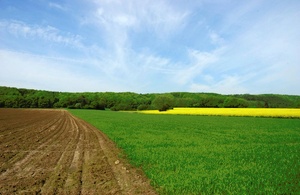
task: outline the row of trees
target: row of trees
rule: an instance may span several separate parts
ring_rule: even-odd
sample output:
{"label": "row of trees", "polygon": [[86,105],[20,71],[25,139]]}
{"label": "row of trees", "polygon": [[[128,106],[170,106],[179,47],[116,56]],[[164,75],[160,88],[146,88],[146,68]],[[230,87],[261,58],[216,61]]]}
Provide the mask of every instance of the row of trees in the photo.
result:
{"label": "row of trees", "polygon": [[108,92],[84,93],[51,92],[47,91],[23,89],[4,87],[0,87],[0,107],[13,108],[63,108],[86,109],[96,109],[101,110],[108,109],[117,111],[120,110],[138,110],[157,109],[163,111],[175,107],[226,107],[230,108],[253,107],[269,107],[278,108],[282,107],[289,108],[300,108],[300,96],[280,95],[266,94],[268,95],[252,95],[248,94],[238,95],[223,95],[211,93],[195,93],[179,92],[159,94],[140,94],[127,92],[121,93]]}

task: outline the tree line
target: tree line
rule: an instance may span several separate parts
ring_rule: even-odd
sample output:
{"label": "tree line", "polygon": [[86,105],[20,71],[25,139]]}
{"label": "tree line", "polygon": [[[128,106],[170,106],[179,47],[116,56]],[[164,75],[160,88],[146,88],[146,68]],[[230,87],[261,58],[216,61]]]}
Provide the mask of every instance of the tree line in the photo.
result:
{"label": "tree line", "polygon": [[102,110],[109,109],[114,111],[125,110],[145,110],[156,109],[163,111],[176,107],[208,107],[243,108],[300,108],[300,96],[271,94],[265,94],[257,95],[245,94],[225,95],[213,93],[195,93],[183,92],[161,93],[157,93],[141,94],[129,92],[123,92],[119,93],[113,92],[91,92],[79,93],[57,92],[7,87],[0,87],[0,108],[59,108],[82,109],[95,109]]}

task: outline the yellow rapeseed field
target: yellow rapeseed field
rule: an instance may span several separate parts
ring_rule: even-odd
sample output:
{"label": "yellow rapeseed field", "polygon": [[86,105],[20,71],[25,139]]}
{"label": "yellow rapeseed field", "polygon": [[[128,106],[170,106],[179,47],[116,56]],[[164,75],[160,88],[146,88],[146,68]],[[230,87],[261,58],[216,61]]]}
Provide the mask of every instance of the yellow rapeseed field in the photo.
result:
{"label": "yellow rapeseed field", "polygon": [[138,113],[151,114],[173,114],[194,115],[205,115],[226,116],[244,116],[265,117],[273,117],[294,118],[300,118],[300,109],[278,108],[175,108],[167,111],[161,112],[157,110],[152,110],[138,111]]}

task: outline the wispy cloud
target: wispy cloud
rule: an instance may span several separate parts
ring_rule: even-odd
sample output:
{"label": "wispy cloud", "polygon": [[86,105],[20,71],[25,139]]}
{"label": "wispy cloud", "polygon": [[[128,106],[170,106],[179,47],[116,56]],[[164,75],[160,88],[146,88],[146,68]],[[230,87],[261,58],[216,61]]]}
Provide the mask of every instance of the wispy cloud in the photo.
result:
{"label": "wispy cloud", "polygon": [[[44,90],[65,91],[73,91],[77,92],[84,91],[132,91],[145,92],[163,91],[166,84],[170,84],[166,76],[169,64],[168,60],[154,56],[138,54],[133,63],[136,67],[127,72],[123,70],[118,71],[115,67],[110,67],[110,65],[114,63],[110,57],[104,60],[92,58],[93,59],[83,59],[79,60],[68,58],[58,58],[39,55],[35,55],[28,53],[3,50],[0,49],[0,63],[2,70],[0,74],[0,85],[6,85],[20,87],[46,89]],[[152,84],[156,82],[156,86]]]}
{"label": "wispy cloud", "polygon": [[[249,2],[212,1],[190,2],[183,2],[164,0],[159,1],[119,0],[102,1],[90,0],[88,1],[76,1],[71,4],[66,2],[60,3],[52,1],[44,4],[30,2],[33,8],[37,6],[42,9],[44,18],[32,18],[20,8],[19,4],[13,5],[14,11],[6,10],[7,17],[0,20],[1,44],[2,54],[0,65],[13,74],[12,67],[21,68],[18,64],[24,61],[29,68],[38,75],[43,75],[43,71],[49,68],[51,75],[57,75],[72,81],[57,79],[75,89],[76,77],[86,86],[92,86],[99,90],[149,92],[178,91],[201,91],[223,93],[300,93],[298,85],[300,81],[299,72],[300,52],[299,23],[300,14],[299,9],[300,4],[296,1],[287,2],[277,1],[272,2],[256,0]],[[45,74],[43,83],[54,81],[54,76],[50,79]],[[36,80],[34,74],[30,77],[19,75],[29,80]],[[58,20],[55,14],[63,16],[63,20]],[[9,56],[17,60],[10,60],[4,56]],[[36,9],[32,9],[30,13],[37,13]]]}
{"label": "wispy cloud", "polygon": [[186,65],[182,65],[183,67],[180,71],[179,69],[175,75],[174,81],[175,79],[179,84],[184,85],[192,81],[197,77],[202,77],[203,73],[204,70],[211,64],[217,61],[218,59],[218,53],[217,51],[209,52],[202,52],[195,50],[191,50],[191,48],[188,52],[189,60],[190,60],[190,64]]}
{"label": "wispy cloud", "polygon": [[116,25],[120,28],[129,27],[133,30],[139,31],[144,30],[154,31],[158,35],[171,33],[179,28],[183,27],[184,22],[183,22],[188,15],[188,11],[179,10],[164,1],[159,1],[154,3],[151,1],[144,1],[132,0],[125,3],[121,1],[94,1],[95,5],[91,18],[88,18],[89,22],[93,22],[102,26],[104,25],[108,30],[119,30],[117,29],[111,29]]}
{"label": "wispy cloud", "polygon": [[58,9],[59,10],[65,11],[68,9],[66,7],[60,4],[52,2],[49,2],[48,4],[50,8]]}
{"label": "wispy cloud", "polygon": [[175,73],[178,68],[175,62],[164,56],[160,55],[149,47],[144,50],[140,51],[136,49],[137,45],[133,41],[134,37],[142,36],[147,33],[146,39],[155,38],[152,42],[167,39],[180,29],[184,27],[184,22],[187,18],[189,13],[187,11],[178,9],[163,1],[153,3],[149,1],[130,1],[125,3],[121,1],[94,1],[94,7],[90,13],[81,24],[93,26],[101,33],[101,37],[106,45],[102,45],[103,51],[99,56],[105,56],[105,59],[100,59],[99,67],[107,66],[104,71],[112,78],[117,79],[123,78],[122,82],[130,85],[134,85],[139,82],[150,83],[154,80],[161,81],[171,77]]}
{"label": "wispy cloud", "polygon": [[50,58],[46,56],[34,55],[28,53],[0,50],[1,66],[2,71],[0,73],[0,85],[4,85],[20,87],[33,88],[39,87],[39,88],[47,90],[62,91],[110,91],[112,90],[121,91],[115,84],[106,82],[107,78],[106,75],[99,77],[98,74],[104,74],[101,71],[96,69],[92,66],[86,67],[86,61],[78,61],[70,59]]}
{"label": "wispy cloud", "polygon": [[297,23],[296,18],[300,17],[300,13],[295,6],[287,6],[282,8],[278,2],[273,5],[266,8],[262,11],[262,2],[257,1],[247,4],[242,4],[236,7],[236,11],[224,14],[225,22],[214,28],[219,30],[210,31],[209,35],[213,43],[221,43],[219,47],[223,47],[222,53],[219,54],[217,63],[213,63],[198,75],[208,75],[212,78],[209,83],[202,79],[194,79],[189,88],[193,91],[209,91],[227,93],[287,93],[291,93],[297,89],[296,83],[300,82],[300,78],[294,73],[300,71],[300,67],[297,65],[300,61],[300,57],[297,53],[300,49],[300,41],[299,36],[300,30],[297,26],[293,25]]}
{"label": "wispy cloud", "polygon": [[219,80],[217,81],[215,81],[212,77],[208,76],[209,80],[205,79],[206,82],[202,84],[196,83],[192,83],[190,86],[189,91],[194,92],[200,91],[205,92],[216,92],[226,94],[231,94],[248,93],[248,92],[247,88],[243,87],[243,83],[244,83],[246,79],[241,76],[240,76],[234,75],[236,76],[225,76]]}
{"label": "wispy cloud", "polygon": [[29,25],[23,22],[14,20],[1,20],[0,23],[0,29],[1,31],[5,31],[10,33],[17,37],[21,36],[25,38],[36,39],[41,39],[46,41],[69,45],[73,46],[80,47],[80,44],[81,38],[79,35],[75,35],[70,33],[64,33],[52,26],[46,25],[48,26],[30,25]]}
{"label": "wispy cloud", "polygon": [[224,43],[224,39],[218,34],[214,31],[211,30],[209,33],[209,37],[210,37],[212,43],[218,45],[223,45]]}

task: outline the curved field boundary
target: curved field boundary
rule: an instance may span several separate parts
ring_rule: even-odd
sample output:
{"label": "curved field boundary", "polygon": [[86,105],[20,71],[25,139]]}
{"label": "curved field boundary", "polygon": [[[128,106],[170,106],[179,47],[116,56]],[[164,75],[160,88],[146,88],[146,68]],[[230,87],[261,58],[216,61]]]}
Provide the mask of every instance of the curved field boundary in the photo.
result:
{"label": "curved field boundary", "polygon": [[24,109],[0,109],[0,194],[30,193],[41,194],[155,194],[148,181],[139,170],[132,168],[125,159],[120,160],[118,156],[120,152],[115,146],[104,134],[94,127],[80,119],[75,117],[65,110],[46,110]]}

